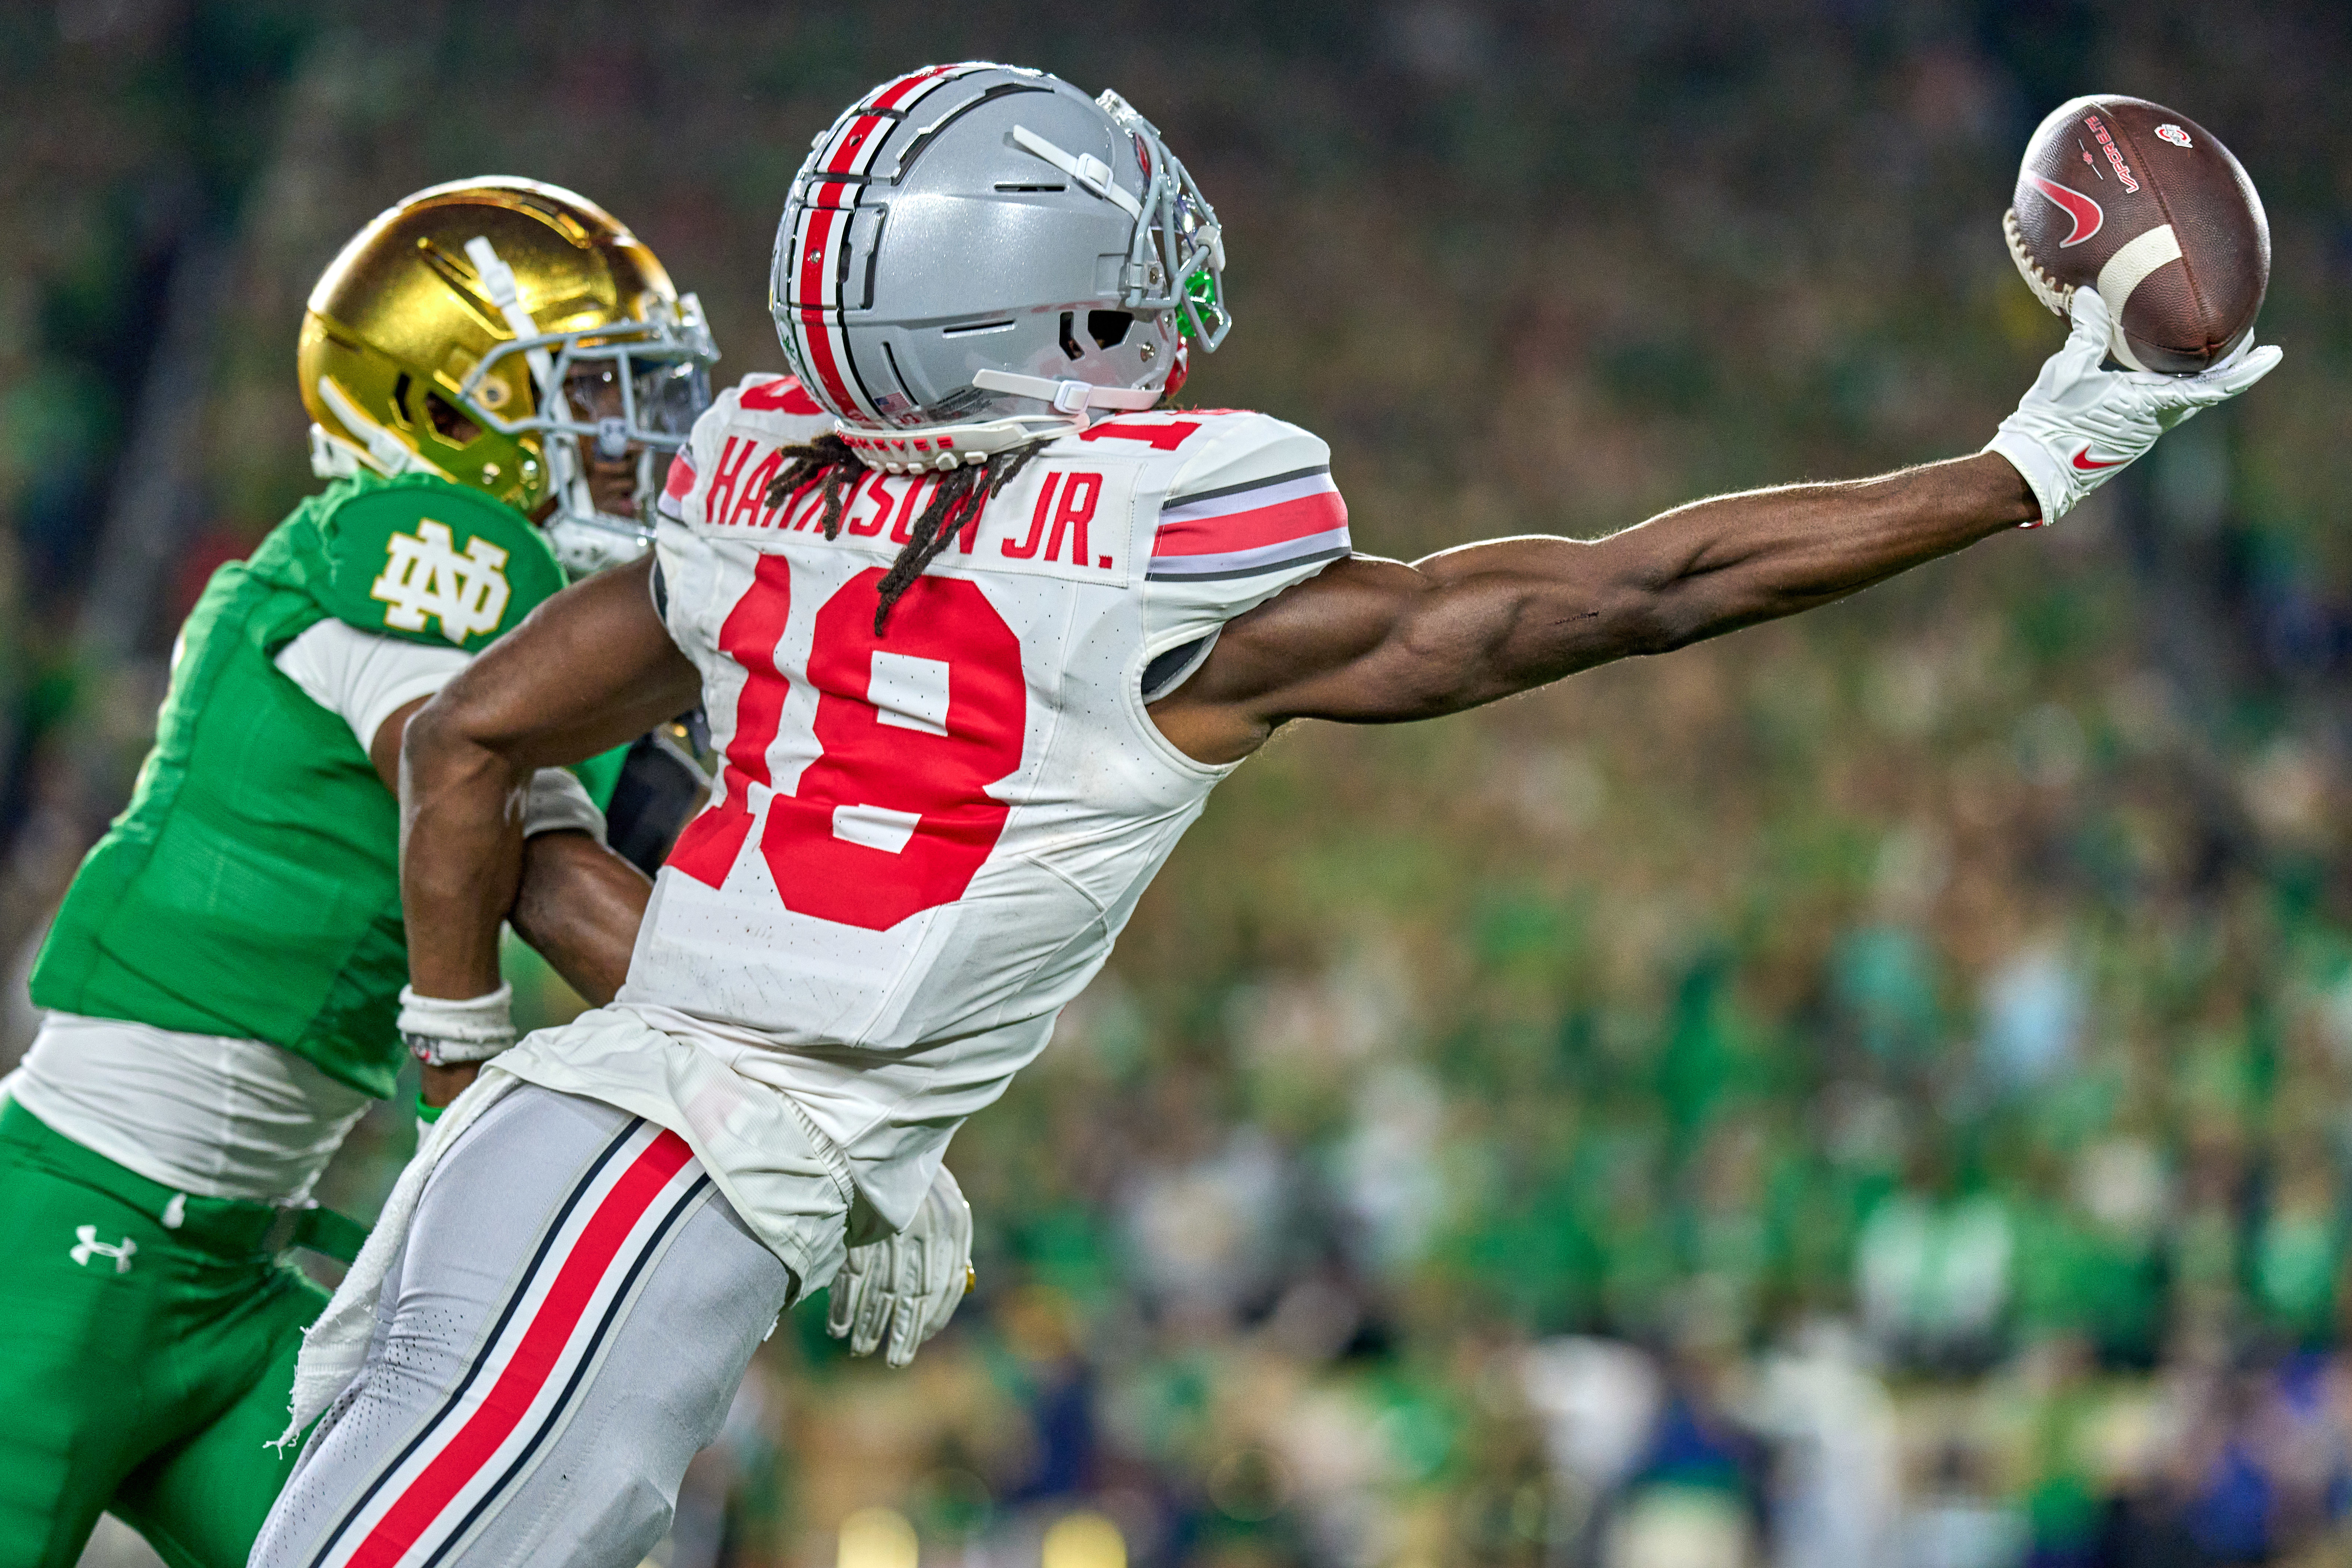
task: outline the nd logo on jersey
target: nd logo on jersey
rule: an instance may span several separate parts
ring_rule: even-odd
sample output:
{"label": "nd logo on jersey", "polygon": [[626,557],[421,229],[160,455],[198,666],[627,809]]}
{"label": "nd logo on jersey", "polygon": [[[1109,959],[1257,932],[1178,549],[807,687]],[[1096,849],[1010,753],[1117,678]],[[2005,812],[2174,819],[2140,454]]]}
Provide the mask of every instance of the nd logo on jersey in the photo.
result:
{"label": "nd logo on jersey", "polygon": [[511,592],[503,570],[509,552],[478,537],[468,539],[464,553],[457,552],[448,526],[428,519],[419,521],[415,535],[394,532],[389,537],[385,569],[371,586],[372,597],[386,603],[385,624],[405,631],[425,631],[428,617],[438,617],[441,632],[453,645],[497,630]]}

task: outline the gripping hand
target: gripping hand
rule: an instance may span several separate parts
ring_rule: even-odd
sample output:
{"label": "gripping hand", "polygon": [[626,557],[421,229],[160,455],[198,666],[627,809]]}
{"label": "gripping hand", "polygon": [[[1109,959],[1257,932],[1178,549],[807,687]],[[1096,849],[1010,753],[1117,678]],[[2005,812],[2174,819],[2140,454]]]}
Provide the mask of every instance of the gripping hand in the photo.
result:
{"label": "gripping hand", "polygon": [[852,1355],[868,1355],[887,1342],[887,1363],[902,1369],[911,1362],[919,1346],[945,1327],[971,1285],[971,1212],[952,1175],[942,1166],[918,1212],[905,1229],[884,1240],[852,1248],[833,1283],[826,1326],[833,1338],[849,1340]]}
{"label": "gripping hand", "polygon": [[2188,377],[2101,369],[2111,331],[2109,308],[2095,289],[2074,290],[2069,339],[2045,363],[2035,383],[1985,450],[1999,453],[2022,474],[2042,507],[2041,523],[2053,523],[2099,485],[2151,448],[2159,436],[2203,408],[2221,403],[2251,387],[2279,363],[2282,352],[2274,346],[2244,349],[2207,371]]}

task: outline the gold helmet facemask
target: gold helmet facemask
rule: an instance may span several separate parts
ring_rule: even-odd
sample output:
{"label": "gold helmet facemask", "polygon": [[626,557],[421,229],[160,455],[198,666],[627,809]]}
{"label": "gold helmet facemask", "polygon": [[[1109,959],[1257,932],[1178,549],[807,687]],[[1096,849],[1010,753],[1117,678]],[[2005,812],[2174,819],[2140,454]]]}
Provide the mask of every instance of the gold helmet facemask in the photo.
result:
{"label": "gold helmet facemask", "polygon": [[[604,211],[566,190],[529,181],[494,178],[454,183],[417,193],[379,216],[331,266],[311,296],[299,359],[305,401],[312,411],[312,468],[323,477],[424,471],[483,489],[530,514],[538,514],[558,557],[577,575],[638,556],[648,547],[663,470],[709,400],[708,368],[718,357],[696,296],[677,294],[654,255]],[[598,510],[590,479],[591,456],[635,458],[634,518]]]}

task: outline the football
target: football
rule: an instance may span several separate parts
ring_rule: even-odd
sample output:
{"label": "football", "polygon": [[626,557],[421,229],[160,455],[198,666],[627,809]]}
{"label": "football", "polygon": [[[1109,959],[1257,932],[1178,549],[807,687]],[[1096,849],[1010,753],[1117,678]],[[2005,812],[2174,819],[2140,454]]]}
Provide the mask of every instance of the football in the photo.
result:
{"label": "football", "polygon": [[2053,310],[2064,316],[2074,288],[2093,286],[2106,301],[2116,322],[2109,353],[2126,367],[2173,374],[2192,374],[2223,359],[2248,340],[2265,291],[2270,264],[2270,234],[2259,195],[2239,162],[2213,133],[2184,115],[2138,98],[2100,95],[2077,98],[2055,109],[2037,128],[2024,154],[2004,229],[2011,254],[2029,286]]}

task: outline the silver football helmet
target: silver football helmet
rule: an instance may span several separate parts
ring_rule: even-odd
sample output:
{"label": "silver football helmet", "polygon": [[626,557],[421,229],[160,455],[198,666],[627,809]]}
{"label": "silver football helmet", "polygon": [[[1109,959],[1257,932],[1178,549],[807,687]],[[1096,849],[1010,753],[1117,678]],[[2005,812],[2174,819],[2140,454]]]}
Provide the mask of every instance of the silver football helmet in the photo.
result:
{"label": "silver football helmet", "polygon": [[1094,99],[1039,70],[973,62],[927,68],[877,87],[819,136],[792,186],[773,249],[770,306],[792,368],[865,463],[896,472],[970,464],[1106,412],[1150,408],[1181,378],[1187,340],[1212,353],[1229,331],[1221,233],[1213,208],[1153,126],[1112,91]]}

